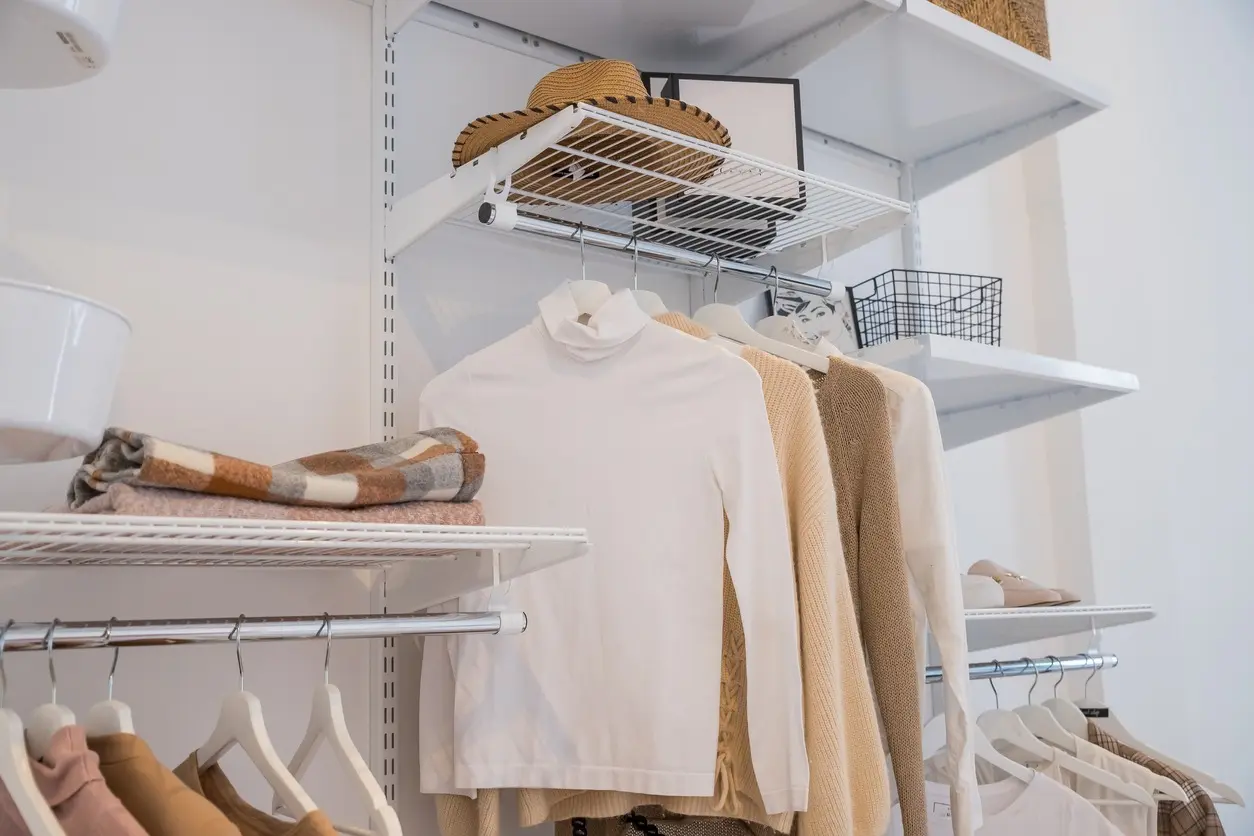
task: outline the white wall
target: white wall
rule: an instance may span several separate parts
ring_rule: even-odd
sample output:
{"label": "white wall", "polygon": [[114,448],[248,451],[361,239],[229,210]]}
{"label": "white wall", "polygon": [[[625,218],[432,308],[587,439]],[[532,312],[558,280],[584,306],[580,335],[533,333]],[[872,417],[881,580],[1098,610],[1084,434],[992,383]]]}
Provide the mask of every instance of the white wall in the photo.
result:
{"label": "white wall", "polygon": [[[1106,642],[1126,663],[1104,680],[1107,696],[1144,740],[1233,784],[1249,798],[1254,797],[1254,765],[1248,748],[1254,736],[1248,698],[1254,683],[1248,591],[1253,585],[1250,473],[1254,472],[1254,408],[1248,378],[1254,343],[1248,315],[1254,301],[1251,196],[1254,192],[1254,158],[1248,145],[1254,124],[1250,95],[1254,78],[1254,6],[1245,0],[1110,2],[1052,0],[1050,11],[1057,56],[1110,89],[1115,105],[1105,112],[1061,134],[1057,142],[1077,351],[1087,360],[1139,373],[1143,391],[1081,416],[1095,584],[1099,594],[1153,602],[1161,613],[1154,623],[1113,633]],[[1254,811],[1220,809],[1229,834],[1254,831]]]}
{"label": "white wall", "polygon": [[[0,243],[43,271],[46,282],[96,298],[129,314],[134,328],[111,419],[120,425],[267,462],[370,441],[368,388],[370,180],[370,16],[367,7],[338,0],[129,0],[123,11],[113,64],[96,79],[61,90],[0,92]],[[349,571],[76,568],[50,571],[0,570],[0,618],[19,620],[206,617],[368,612],[369,592]],[[238,686],[232,647],[134,649],[121,653],[116,694],[133,707],[138,730],[166,763],[176,764],[210,735],[222,696]],[[312,688],[321,681],[322,646],[313,642],[245,646],[246,686],[261,698],[271,734],[281,752],[293,752],[304,730]],[[74,462],[0,469],[0,510],[37,510],[62,499]],[[368,744],[368,644],[344,642],[334,649],[332,665],[358,743]],[[102,652],[57,653],[61,699],[81,715],[104,694],[110,654]],[[9,706],[23,712],[48,699],[46,659],[39,653],[8,654]],[[313,797],[343,821],[361,817],[324,754],[307,783]],[[248,800],[268,808],[270,795],[257,772],[233,755],[226,768]]]}

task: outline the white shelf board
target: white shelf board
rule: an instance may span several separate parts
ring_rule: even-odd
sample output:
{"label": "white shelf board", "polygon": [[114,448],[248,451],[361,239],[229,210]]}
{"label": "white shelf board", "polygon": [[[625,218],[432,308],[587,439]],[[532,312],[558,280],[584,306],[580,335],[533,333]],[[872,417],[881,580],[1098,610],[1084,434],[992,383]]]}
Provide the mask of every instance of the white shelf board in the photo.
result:
{"label": "white shelf board", "polygon": [[949,337],[926,335],[886,343],[858,351],[858,357],[917,377],[929,386],[937,408],[945,449],[951,449],[1099,403],[1139,389],[1136,375]]}
{"label": "white shelf board", "polygon": [[1106,96],[1097,88],[1068,73],[1066,69],[925,0],[904,0],[901,8],[824,55],[800,73],[805,126],[914,166],[915,196],[923,197],[1005,157],[1107,106]]}
{"label": "white shelf board", "polygon": [[443,526],[57,514],[0,513],[0,568],[147,566],[274,568],[303,567],[407,570],[409,609],[420,609],[584,555],[589,544],[584,529],[512,527]]}
{"label": "white shelf board", "polygon": [[441,0],[440,4],[595,56],[629,60],[645,71],[728,73],[741,70],[756,60],[855,13],[896,10],[902,0],[525,0]]}
{"label": "white shelf board", "polygon": [[1038,640],[1073,635],[1151,620],[1155,614],[1153,608],[1147,605],[1123,605],[1119,606],[1070,606],[967,610],[966,615],[968,648],[971,653]]}

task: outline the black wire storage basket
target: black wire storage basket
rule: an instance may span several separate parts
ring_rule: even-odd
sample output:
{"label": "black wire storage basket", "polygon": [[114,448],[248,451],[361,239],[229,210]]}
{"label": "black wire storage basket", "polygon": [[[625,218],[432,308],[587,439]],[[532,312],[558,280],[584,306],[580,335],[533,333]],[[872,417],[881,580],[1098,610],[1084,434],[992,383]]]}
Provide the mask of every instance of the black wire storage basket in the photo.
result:
{"label": "black wire storage basket", "polygon": [[859,349],[894,340],[926,334],[954,337],[992,345],[1001,345],[1001,279],[987,276],[908,270],[891,270],[847,288],[854,329]]}

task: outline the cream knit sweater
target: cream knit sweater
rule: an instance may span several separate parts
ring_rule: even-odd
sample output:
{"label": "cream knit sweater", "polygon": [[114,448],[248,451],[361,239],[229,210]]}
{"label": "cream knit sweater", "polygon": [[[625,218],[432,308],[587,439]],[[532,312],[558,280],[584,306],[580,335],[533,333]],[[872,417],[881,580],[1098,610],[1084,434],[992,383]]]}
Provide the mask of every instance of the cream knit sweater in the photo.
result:
{"label": "cream knit sweater", "polygon": [[[834,485],[813,388],[804,371],[792,363],[748,347],[741,354],[760,374],[788,513],[797,578],[807,748],[811,778],[808,811],[797,817],[802,836],[859,836],[882,833],[888,824],[889,800],[886,768],[856,621],[853,597],[842,554]],[[617,792],[522,788],[518,799],[520,824],[527,826],[577,817],[596,819],[621,815],[638,806],[657,805],[685,815],[732,816],[763,824],[785,833],[792,829],[793,814],[766,815],[749,753],[745,691],[744,637],[733,587],[725,570],[722,691],[714,797],[662,797]],[[500,836],[500,802],[498,790],[480,790],[477,799],[446,795],[435,798],[442,836]],[[664,314],[656,320],[704,340],[710,331],[680,314]],[[665,682],[651,682],[643,671],[641,687],[667,687]]]}

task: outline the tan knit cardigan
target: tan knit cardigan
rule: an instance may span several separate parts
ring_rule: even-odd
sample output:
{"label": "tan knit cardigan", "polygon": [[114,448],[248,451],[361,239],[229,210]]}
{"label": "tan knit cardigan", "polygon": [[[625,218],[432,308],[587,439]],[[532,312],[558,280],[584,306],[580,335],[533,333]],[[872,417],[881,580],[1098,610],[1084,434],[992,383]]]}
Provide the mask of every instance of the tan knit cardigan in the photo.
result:
{"label": "tan knit cardigan", "polygon": [[[793,364],[752,348],[741,354],[760,374],[788,513],[797,577],[807,749],[811,774],[808,812],[797,816],[799,832],[813,836],[858,836],[881,833],[887,828],[889,808],[887,776],[838,530],[835,490],[814,392],[804,372]],[[763,809],[748,744],[744,639],[734,588],[726,568],[724,574],[724,637],[720,720],[714,796],[706,798],[663,797],[617,792],[546,789],[519,790],[519,819],[523,827],[576,817],[600,819],[621,815],[638,806],[655,805],[686,815],[736,816],[786,833],[792,829],[793,814],[767,815]],[[480,790],[477,801],[459,796],[436,796],[439,825],[443,836],[500,836],[500,798],[496,790]],[[664,314],[656,320],[704,340],[711,332],[681,314]]]}
{"label": "tan knit cardigan", "polygon": [[852,582],[859,623],[896,780],[905,836],[926,836],[927,830],[917,658],[906,561],[902,535],[888,402],[885,388],[875,374],[834,356],[826,374],[811,372],[835,482],[841,534],[847,571]]}

